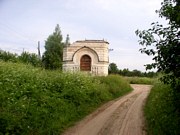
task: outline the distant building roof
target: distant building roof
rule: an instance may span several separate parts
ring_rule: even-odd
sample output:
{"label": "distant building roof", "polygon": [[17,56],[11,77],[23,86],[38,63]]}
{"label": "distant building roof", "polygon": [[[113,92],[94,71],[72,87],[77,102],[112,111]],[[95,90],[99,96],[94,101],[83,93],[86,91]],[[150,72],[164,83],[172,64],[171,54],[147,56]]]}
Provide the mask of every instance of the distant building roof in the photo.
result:
{"label": "distant building roof", "polygon": [[80,40],[75,42],[79,42],[92,43],[105,43],[109,44],[109,42],[102,40]]}

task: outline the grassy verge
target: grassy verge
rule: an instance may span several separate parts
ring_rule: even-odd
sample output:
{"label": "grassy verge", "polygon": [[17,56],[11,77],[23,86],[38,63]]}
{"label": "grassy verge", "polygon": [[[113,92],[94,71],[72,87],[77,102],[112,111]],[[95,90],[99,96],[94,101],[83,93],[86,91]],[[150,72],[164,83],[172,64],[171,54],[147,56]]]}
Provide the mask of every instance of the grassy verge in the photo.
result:
{"label": "grassy verge", "polygon": [[180,134],[180,130],[179,126],[180,122],[180,118],[178,113],[175,108],[174,99],[173,93],[170,87],[166,85],[160,83],[156,83],[152,89],[147,101],[147,103],[145,107],[145,115],[147,123],[148,129],[148,134],[151,135],[178,135]]}
{"label": "grassy verge", "polygon": [[131,84],[146,84],[151,85],[156,81],[154,80],[158,80],[156,78],[152,78],[142,77],[123,77]]}
{"label": "grassy verge", "polygon": [[108,101],[128,92],[132,90],[131,89],[128,83],[120,77],[116,76],[98,77],[93,77],[85,75],[78,73],[73,74],[67,73],[62,73],[59,71],[46,71],[38,68],[34,68],[28,65],[0,62],[0,134],[36,134],[38,135],[51,134],[55,135],[63,132],[63,130],[89,113],[104,102]]}

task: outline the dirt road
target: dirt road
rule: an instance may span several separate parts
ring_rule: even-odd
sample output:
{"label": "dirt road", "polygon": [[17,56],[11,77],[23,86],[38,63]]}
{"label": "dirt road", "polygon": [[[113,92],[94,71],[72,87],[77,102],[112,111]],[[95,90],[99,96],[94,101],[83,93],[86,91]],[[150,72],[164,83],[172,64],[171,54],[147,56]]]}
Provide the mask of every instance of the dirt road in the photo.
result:
{"label": "dirt road", "polygon": [[65,135],[144,135],[146,134],[144,128],[143,107],[144,103],[147,96],[152,86],[148,85],[130,85],[132,86],[134,90],[130,93],[114,101],[112,101],[104,105],[88,116],[83,120],[78,123],[73,127],[67,130],[64,134]]}

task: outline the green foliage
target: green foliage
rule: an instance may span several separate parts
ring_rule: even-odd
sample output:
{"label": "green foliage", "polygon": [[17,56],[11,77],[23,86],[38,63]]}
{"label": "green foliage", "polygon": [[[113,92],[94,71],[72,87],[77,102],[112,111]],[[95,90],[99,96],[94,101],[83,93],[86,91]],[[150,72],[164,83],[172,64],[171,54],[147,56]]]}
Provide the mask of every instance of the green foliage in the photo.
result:
{"label": "green foliage", "polygon": [[179,102],[174,98],[174,94],[176,94],[171,88],[170,86],[162,84],[163,83],[156,83],[152,89],[148,98],[147,103],[145,107],[145,115],[147,123],[148,129],[148,134],[159,135],[179,135],[180,133],[180,127],[179,129],[180,122],[180,118],[178,113],[179,113],[176,109],[175,102]]}
{"label": "green foliage", "polygon": [[177,25],[180,26],[180,1],[178,0],[164,0],[164,2],[160,4],[162,4],[162,5],[161,9],[158,11],[156,12],[159,13],[160,17],[165,17],[168,21],[169,19],[169,23],[173,25]]}
{"label": "green foliage", "polygon": [[120,70],[119,69],[119,74],[123,76],[134,77],[147,77],[152,78],[157,76],[157,73],[155,72],[150,71],[152,72],[142,72],[138,70],[134,69],[136,70],[130,71],[131,70],[124,68],[126,69]]}
{"label": "green foliage", "polygon": [[[141,49],[142,54],[143,53],[145,53],[148,55],[154,55],[153,61],[154,59],[155,61],[155,63],[148,65],[147,66],[148,69],[154,68],[158,68],[159,71],[162,71],[170,76],[168,81],[167,82],[163,81],[166,83],[171,82],[172,77],[179,78],[180,76],[180,68],[179,70],[180,64],[180,58],[179,54],[180,50],[180,40],[178,36],[179,31],[174,27],[163,28],[163,26],[158,24],[152,24],[154,25],[153,28],[146,31],[137,31],[137,33],[142,40],[138,42],[143,46],[147,46],[146,47]],[[151,49],[147,48],[149,46],[155,46],[156,50]],[[159,39],[157,38],[158,36],[159,38]]]}
{"label": "green foliage", "polygon": [[118,69],[117,65],[114,63],[110,63],[108,69],[109,74],[117,74],[119,70]]}
{"label": "green foliage", "polygon": [[8,63],[0,61],[0,134],[12,134],[16,135],[23,134],[37,134],[42,135],[46,134],[50,135],[51,134],[55,135],[61,133],[66,128],[92,111],[97,107],[103,103],[114,98],[126,93],[131,90],[129,84],[120,77],[118,76],[97,77],[97,78],[78,73],[62,73],[59,71],[51,71],[43,70],[38,68],[34,68],[29,65],[25,65],[17,63]]}
{"label": "green foliage", "polygon": [[152,72],[142,72],[136,69],[132,71],[131,71],[127,68],[122,69],[124,70],[118,69],[118,68],[116,64],[114,63],[110,63],[108,69],[109,74],[118,74],[123,76],[134,77],[156,77],[157,75],[157,73],[155,72],[150,71]]}
{"label": "green foliage", "polygon": [[131,84],[144,84],[153,85],[154,83],[157,79],[155,78],[141,77],[123,77]]}
{"label": "green foliage", "polygon": [[131,70],[130,72],[128,68],[124,68],[123,70],[119,70],[119,74],[123,76],[130,76],[131,72],[130,74]]}
{"label": "green foliage", "polygon": [[40,60],[39,56],[33,53],[24,52],[20,55],[15,54],[1,50],[0,51],[0,60],[7,62],[7,61],[10,62],[19,63],[17,62],[28,64],[30,64],[36,67],[41,67],[42,65],[41,58]]}
{"label": "green foliage", "polygon": [[[157,13],[162,17],[166,18],[169,24],[165,27],[157,22],[158,23],[152,23],[152,28],[143,31],[137,30],[135,35],[138,35],[140,39],[138,43],[144,47],[140,49],[141,53],[144,53],[148,55],[152,55],[155,62],[151,64],[147,65],[147,69],[156,68],[163,73],[164,73],[160,80],[165,84],[170,85],[172,87],[167,87],[159,85],[160,88],[156,87],[157,95],[153,95],[150,98],[147,106],[150,106],[148,112],[150,116],[147,116],[148,121],[150,129],[155,134],[180,134],[177,125],[180,125],[179,121],[180,113],[180,74],[180,35],[180,0],[163,0],[161,9]],[[152,110],[155,108],[157,110]],[[162,117],[161,115],[162,112]]]}
{"label": "green foliage", "polygon": [[17,59],[18,55],[16,54],[15,54],[1,50],[0,51],[0,60],[5,61],[17,62],[18,61],[18,57]]}
{"label": "green foliage", "polygon": [[30,64],[36,67],[40,67],[42,64],[41,60],[38,55],[37,55],[33,53],[24,52],[19,56],[18,57],[19,61],[26,64]]}
{"label": "green foliage", "polygon": [[124,94],[125,93],[126,93],[131,90],[132,90],[131,87],[130,87],[128,82],[120,76],[118,75],[110,75],[106,77],[102,76],[103,77],[98,77],[98,81],[99,79],[101,83],[104,84],[105,84],[105,85],[108,89],[108,90],[112,95],[114,98],[119,97],[119,96]]}
{"label": "green foliage", "polygon": [[158,12],[160,16],[161,17],[165,17],[168,21],[169,19],[168,25],[165,27],[157,22],[158,23],[152,23],[152,28],[143,31],[137,30],[136,33],[139,37],[142,40],[139,40],[139,44],[143,46],[143,48],[139,51],[148,55],[153,55],[154,57],[153,59],[155,62],[151,64],[147,65],[147,69],[156,68],[160,71],[164,72],[165,76],[161,79],[163,82],[167,84],[171,84],[171,85],[176,92],[180,87],[180,54],[179,56],[180,48],[180,4],[178,0],[164,0],[164,1],[161,8]]}
{"label": "green foliage", "polygon": [[62,42],[63,38],[62,37],[60,28],[58,24],[57,25],[55,28],[55,30],[53,34],[48,37],[46,42],[45,43],[45,51],[42,58],[43,63],[45,68],[48,69],[62,69],[63,52],[63,49],[64,43]]}

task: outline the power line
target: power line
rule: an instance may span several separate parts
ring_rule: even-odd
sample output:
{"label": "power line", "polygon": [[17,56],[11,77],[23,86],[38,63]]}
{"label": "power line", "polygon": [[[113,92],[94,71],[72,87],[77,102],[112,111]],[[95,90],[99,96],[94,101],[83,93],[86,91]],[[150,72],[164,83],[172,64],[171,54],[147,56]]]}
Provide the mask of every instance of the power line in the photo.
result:
{"label": "power line", "polygon": [[[32,50],[35,50],[35,47],[34,49],[32,47],[31,49],[29,48],[23,46],[28,46],[28,43],[29,45],[31,41],[31,48],[33,44],[33,46],[37,47],[37,41],[33,40],[35,39],[30,38],[27,36],[26,35],[26,34],[21,31],[21,33],[19,30],[13,29],[15,28],[14,26],[7,23],[8,22],[4,23],[1,20],[0,23],[0,35],[4,35],[4,38],[8,36],[7,40],[6,38],[3,39],[2,37],[3,43],[1,40],[0,44],[0,48],[2,48],[9,51],[17,52],[21,52],[27,50],[32,49]],[[11,48],[5,47],[3,46],[8,46],[6,45],[15,46],[19,46],[18,48],[21,46],[22,49],[15,49],[13,48],[15,47]],[[38,54],[40,51],[40,45],[38,45],[38,52],[39,50]],[[13,38],[15,39],[9,38],[11,37],[17,37],[17,39]],[[2,45],[3,47],[1,47]]]}
{"label": "power line", "polygon": [[[4,28],[6,28],[6,30],[9,30],[10,32],[13,32],[15,35],[24,39],[31,41],[31,42],[37,42],[37,41],[35,41],[35,40],[28,37],[28,36],[23,36],[26,35],[25,33],[15,30],[14,28],[12,28],[13,26],[12,25],[10,26],[8,23],[5,24],[6,23],[0,22],[1,25],[0,26],[1,26],[1,28],[3,28],[5,30]],[[5,33],[4,30],[3,33]],[[4,27],[2,27],[3,25]],[[12,27],[11,26],[12,26]],[[11,33],[12,34],[12,33]]]}

